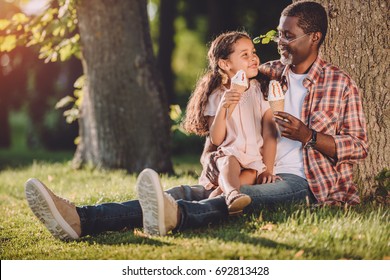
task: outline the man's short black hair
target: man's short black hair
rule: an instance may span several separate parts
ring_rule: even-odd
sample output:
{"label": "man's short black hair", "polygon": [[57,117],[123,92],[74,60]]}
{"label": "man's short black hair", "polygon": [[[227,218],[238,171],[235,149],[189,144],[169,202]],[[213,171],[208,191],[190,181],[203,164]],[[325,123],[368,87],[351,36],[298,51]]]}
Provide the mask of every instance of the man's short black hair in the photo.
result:
{"label": "man's short black hair", "polygon": [[305,33],[318,32],[322,32],[322,37],[319,43],[319,47],[323,42],[327,33],[328,22],[327,13],[324,7],[320,4],[315,2],[309,1],[300,1],[292,4],[288,6],[283,10],[281,15],[283,16],[298,17],[298,25]]}

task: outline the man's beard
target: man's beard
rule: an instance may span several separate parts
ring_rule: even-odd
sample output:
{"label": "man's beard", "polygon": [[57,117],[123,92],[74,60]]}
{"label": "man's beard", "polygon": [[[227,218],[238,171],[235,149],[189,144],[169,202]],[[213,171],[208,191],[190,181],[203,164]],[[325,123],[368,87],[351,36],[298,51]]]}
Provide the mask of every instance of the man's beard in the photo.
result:
{"label": "man's beard", "polygon": [[289,52],[287,57],[285,57],[285,56],[281,54],[280,57],[280,62],[284,65],[291,65],[292,63],[292,59],[293,59],[291,54]]}

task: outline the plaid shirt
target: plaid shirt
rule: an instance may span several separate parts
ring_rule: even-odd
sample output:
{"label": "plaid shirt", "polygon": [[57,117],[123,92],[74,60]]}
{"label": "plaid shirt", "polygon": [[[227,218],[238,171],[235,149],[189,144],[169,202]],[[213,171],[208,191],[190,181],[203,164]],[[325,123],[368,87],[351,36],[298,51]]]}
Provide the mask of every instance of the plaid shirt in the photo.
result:
{"label": "plaid shirt", "polygon": [[[338,205],[342,203],[355,204],[360,202],[356,185],[353,181],[353,164],[366,157],[368,150],[366,128],[366,123],[357,86],[349,76],[341,70],[317,57],[303,83],[308,92],[304,100],[301,116],[301,121],[311,128],[319,132],[333,136],[336,144],[337,159],[332,159],[311,147],[303,149],[304,170],[310,189],[320,204]],[[272,61],[260,66],[260,71],[271,78],[281,81],[282,87],[285,91],[288,85],[286,76],[289,69],[278,61]]]}

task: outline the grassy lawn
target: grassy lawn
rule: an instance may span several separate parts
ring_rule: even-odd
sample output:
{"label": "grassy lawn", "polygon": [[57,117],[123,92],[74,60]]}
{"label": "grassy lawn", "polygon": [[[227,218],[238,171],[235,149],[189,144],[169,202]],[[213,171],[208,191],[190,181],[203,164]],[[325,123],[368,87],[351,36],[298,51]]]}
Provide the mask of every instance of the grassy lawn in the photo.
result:
{"label": "grassy lawn", "polygon": [[[24,195],[24,182],[30,177],[37,177],[49,185],[56,193],[69,199],[79,205],[128,200],[136,197],[135,189],[136,175],[127,174],[123,171],[73,170],[68,162],[72,155],[68,153],[49,154],[45,152],[19,155],[14,151],[0,151],[0,190],[1,213],[0,218],[0,235],[1,241],[0,256],[2,260],[31,259],[213,259],[390,259],[390,228],[388,208],[366,204],[349,209],[321,209],[311,210],[305,206],[286,207],[275,209],[264,209],[262,212],[237,218],[231,218],[218,224],[163,237],[147,238],[143,233],[141,228],[122,232],[110,232],[94,236],[88,236],[76,241],[64,242],[54,239],[28,208]],[[200,171],[197,157],[188,157],[174,158],[175,169],[178,175],[174,177],[162,176],[162,183],[166,188],[181,184],[196,184],[196,176]]]}

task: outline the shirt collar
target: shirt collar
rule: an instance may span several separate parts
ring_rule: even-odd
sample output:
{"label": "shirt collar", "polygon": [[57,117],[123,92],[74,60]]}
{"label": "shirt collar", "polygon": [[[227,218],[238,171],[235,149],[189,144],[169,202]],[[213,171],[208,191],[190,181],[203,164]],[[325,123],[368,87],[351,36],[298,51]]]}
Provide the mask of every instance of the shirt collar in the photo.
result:
{"label": "shirt collar", "polygon": [[[312,82],[314,85],[321,75],[322,74],[325,63],[321,58],[320,56],[317,56],[316,60],[315,60],[310,69],[303,83],[304,87],[308,87]],[[290,69],[290,65],[287,65],[284,69],[281,76],[282,80],[283,81],[287,81],[287,74]]]}

